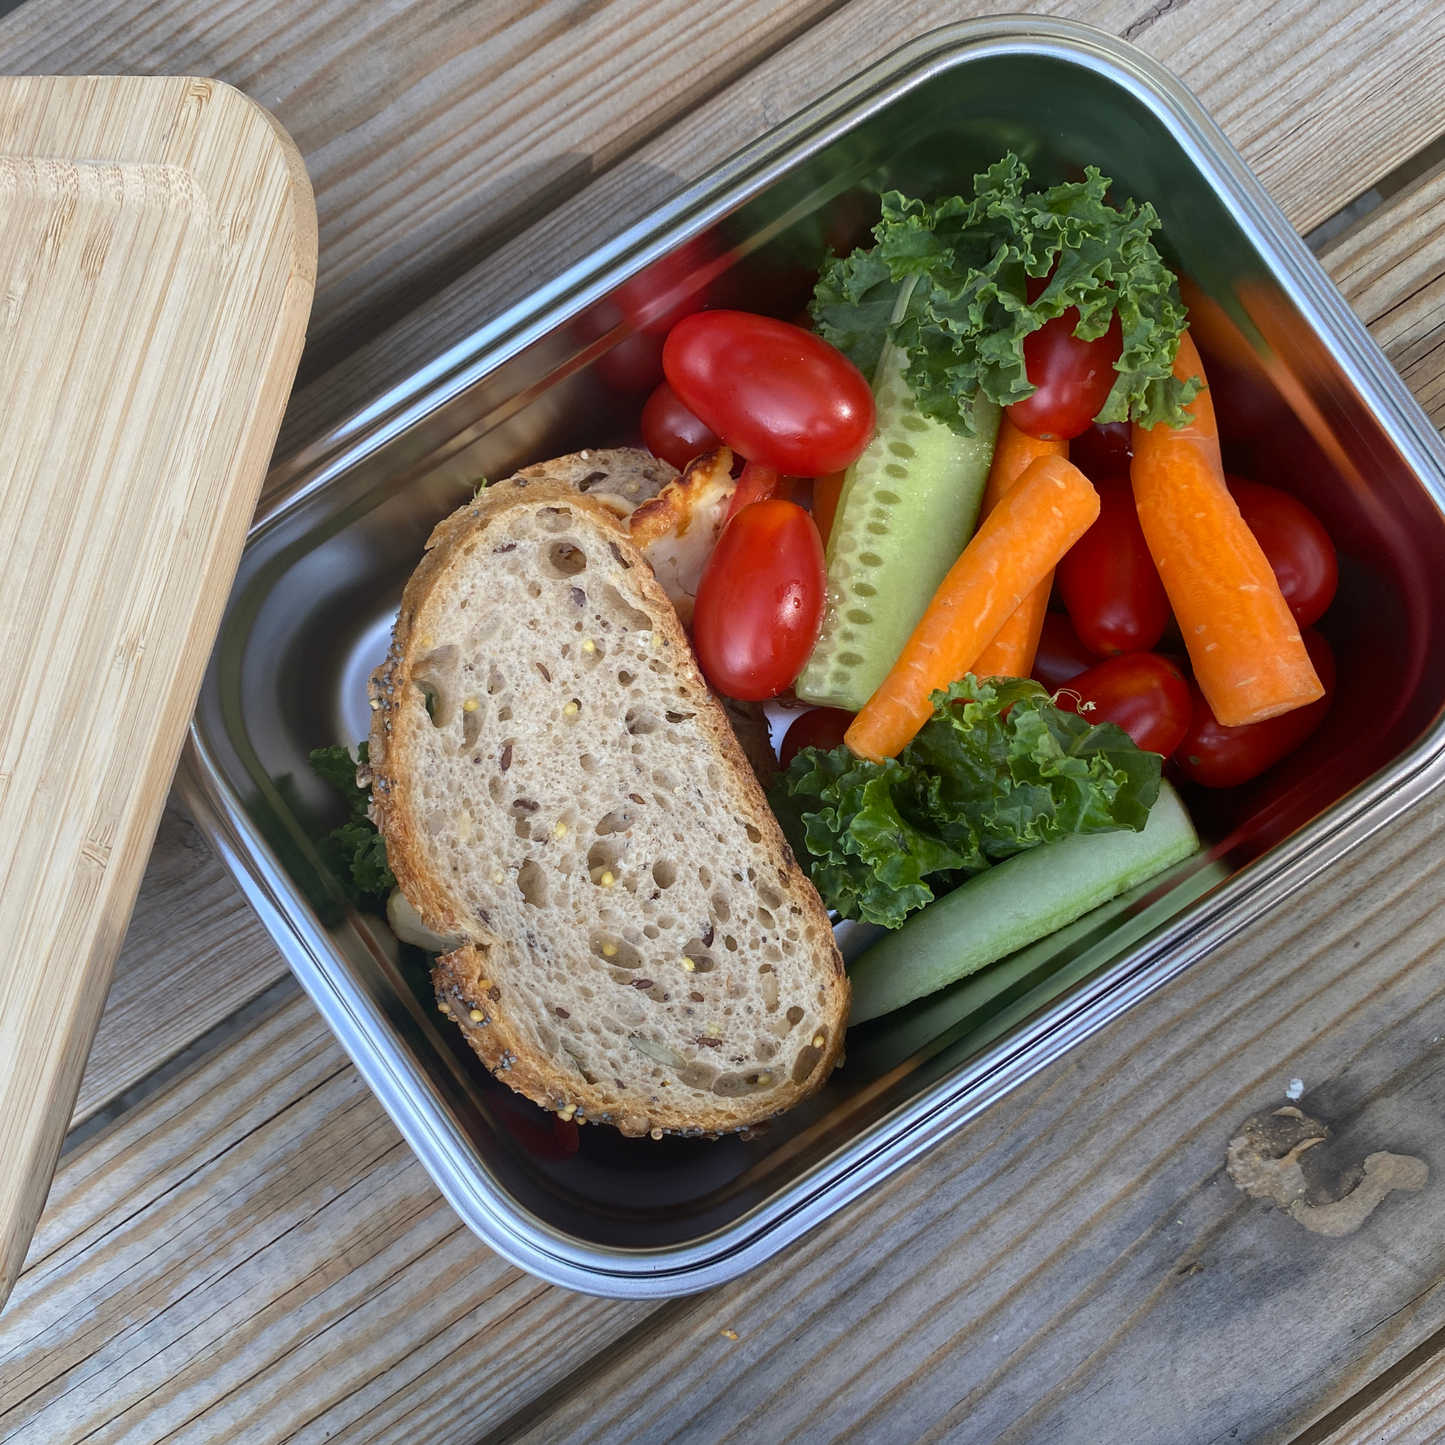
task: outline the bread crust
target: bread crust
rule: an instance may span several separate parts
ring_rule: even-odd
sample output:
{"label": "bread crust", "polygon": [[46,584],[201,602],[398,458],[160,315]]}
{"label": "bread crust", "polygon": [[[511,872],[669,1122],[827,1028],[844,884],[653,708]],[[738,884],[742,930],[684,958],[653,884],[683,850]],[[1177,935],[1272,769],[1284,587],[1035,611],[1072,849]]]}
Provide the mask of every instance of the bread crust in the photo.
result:
{"label": "bread crust", "polygon": [[[514,1089],[545,1108],[597,1122],[612,1122],[626,1134],[714,1134],[746,1128],[799,1103],[824,1083],[841,1055],[849,1005],[849,986],[821,899],[791,853],[722,708],[708,691],[674,611],[624,525],[607,506],[550,477],[557,464],[545,464],[487,488],[434,528],[424,557],[406,587],[386,662],[373,674],[370,764],[374,816],[400,887],[430,929],[462,938],[462,946],[438,959],[433,973],[437,996],[488,1069]],[[640,1087],[625,1103],[530,1043],[518,1011],[525,1001],[490,976],[526,966],[526,944],[489,929],[448,878],[438,877],[424,844],[412,758],[419,731],[431,725],[422,691],[413,685],[413,668],[426,650],[417,634],[417,621],[435,592],[486,550],[476,544],[513,509],[563,505],[600,533],[625,569],[628,583],[662,634],[660,650],[696,711],[692,721],[723,772],[724,789],[755,822],[757,864],[800,909],[825,1026],[819,1030],[825,1041],[807,1074],[740,1097],[719,1097],[680,1087],[649,1098]]]}

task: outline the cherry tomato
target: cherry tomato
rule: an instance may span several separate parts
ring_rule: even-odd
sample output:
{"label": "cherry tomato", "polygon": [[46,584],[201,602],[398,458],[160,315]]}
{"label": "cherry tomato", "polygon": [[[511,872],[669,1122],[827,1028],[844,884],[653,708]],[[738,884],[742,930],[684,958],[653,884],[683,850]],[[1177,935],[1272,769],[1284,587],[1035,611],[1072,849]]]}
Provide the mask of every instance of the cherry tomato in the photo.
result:
{"label": "cherry tomato", "polygon": [[1260,722],[1237,727],[1224,727],[1216,719],[1196,683],[1191,682],[1192,714],[1187,732],[1174,753],[1175,760],[1189,779],[1211,788],[1228,788],[1251,780],[1298,748],[1319,726],[1328,711],[1335,691],[1336,673],[1333,655],[1326,641],[1314,629],[1303,628],[1301,634],[1313,664],[1326,691],[1323,697],[1310,705]]}
{"label": "cherry tomato", "polygon": [[1006,408],[1014,425],[1032,437],[1070,439],[1088,431],[1118,377],[1113,367],[1123,351],[1122,330],[1117,311],[1111,318],[1107,332],[1090,342],[1072,334],[1080,319],[1078,309],[1072,307],[1024,338],[1023,349],[1028,381],[1037,388],[1031,396]]}
{"label": "cherry tomato", "polygon": [[1070,441],[1069,460],[1094,481],[1117,475],[1127,475],[1132,457],[1132,429],[1128,422],[1096,423]]}
{"label": "cherry tomato", "polygon": [[1031,672],[1032,677],[1053,692],[1073,678],[1093,667],[1103,659],[1082,645],[1068,615],[1049,611],[1044,618],[1040,640]]}
{"label": "cherry tomato", "polygon": [[1138,652],[1110,658],[1071,679],[1058,695],[1060,706],[1079,714],[1094,724],[1106,721],[1117,723],[1141,749],[1170,756],[1185,737],[1192,714],[1190,685],[1176,665],[1153,653]]}
{"label": "cherry tomato", "polygon": [[1333,600],[1339,578],[1336,551],[1325,527],[1304,504],[1282,490],[1230,475],[1225,479],[1240,512],[1268,559],[1287,603],[1301,627],[1308,627],[1320,618]]}
{"label": "cherry tomato", "polygon": [[1128,477],[1111,477],[1095,483],[1101,503],[1099,517],[1060,562],[1056,573],[1059,589],[1079,637],[1087,648],[1103,656],[1149,650],[1160,640],[1170,617],[1169,603],[1140,526]]}
{"label": "cherry tomato", "polygon": [[726,525],[707,563],[697,591],[693,622],[693,639],[699,662],[710,684],[726,696],[745,701],[761,701],[787,689],[801,671],[816,642],[823,620],[826,588],[822,544],[810,515],[793,502],[773,499],[750,504]]}
{"label": "cherry tomato", "polygon": [[686,317],[669,333],[662,358],[667,378],[683,404],[741,455],[788,475],[813,476],[844,469],[863,451],[874,429],[875,406],[869,383],[842,353],[814,334],[779,320],[737,311],[707,311]]}
{"label": "cherry tomato", "polygon": [[814,747],[827,752],[842,745],[844,734],[856,715],[842,709],[818,707],[801,714],[789,727],[782,741],[779,752],[780,767],[786,769],[794,756],[805,747]]}
{"label": "cherry tomato", "polygon": [[627,336],[598,358],[594,365],[595,376],[609,391],[622,396],[635,396],[649,391],[660,383],[663,376],[662,357],[663,339],[643,330]]}
{"label": "cherry tomato", "polygon": [[599,307],[594,318],[604,331],[625,320],[633,331],[600,357],[594,365],[597,378],[613,393],[632,396],[652,390],[663,379],[662,352],[664,339],[678,320],[704,307],[708,283],[705,268],[710,257],[709,242],[694,238],[621,284]]}
{"label": "cherry tomato", "polygon": [[665,379],[656,388],[644,406],[641,418],[641,429],[644,443],[651,452],[681,470],[694,458],[719,446],[720,438],[686,408],[677,397]]}

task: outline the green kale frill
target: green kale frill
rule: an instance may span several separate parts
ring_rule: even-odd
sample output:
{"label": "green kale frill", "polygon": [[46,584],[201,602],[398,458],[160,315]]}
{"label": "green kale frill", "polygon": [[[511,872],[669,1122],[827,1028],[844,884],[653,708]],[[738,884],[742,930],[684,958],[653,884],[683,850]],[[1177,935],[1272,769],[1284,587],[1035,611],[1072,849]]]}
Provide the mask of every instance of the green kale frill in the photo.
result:
{"label": "green kale frill", "polygon": [[[819,332],[871,376],[889,339],[906,353],[906,376],[920,411],[964,435],[971,434],[971,406],[978,391],[1003,407],[1032,395],[1022,348],[1026,336],[1071,308],[1078,308],[1075,335],[1088,341],[1104,335],[1117,311],[1124,341],[1115,381],[1097,420],[1180,426],[1188,419],[1182,409],[1200,390],[1198,379],[1178,380],[1171,374],[1186,316],[1175,276],[1164,263],[1152,239],[1161,222],[1150,204],[1106,202],[1111,181],[1089,166],[1084,180],[1027,193],[1028,169],[1011,153],[975,179],[973,199],[950,197],[931,204],[891,191],[884,193],[874,247],[825,261],[810,309]],[[1048,284],[1032,302],[1027,299],[1028,280],[1049,277]],[[902,315],[894,317],[900,294],[914,278]]]}
{"label": "green kale frill", "polygon": [[776,781],[769,800],[827,906],[844,916],[897,928],[909,913],[1004,858],[1072,834],[1143,829],[1159,791],[1162,757],[1139,749],[1115,723],[1094,724],[1055,705],[1039,683],[1018,679],[980,681],[970,675],[933,696],[933,715],[899,757],[877,764],[856,758],[848,749],[803,749]]}
{"label": "green kale frill", "polygon": [[396,880],[388,865],[385,842],[368,814],[370,796],[367,790],[356,785],[358,763],[363,766],[368,762],[368,742],[361,742],[358,748],[358,759],[353,759],[348,749],[340,745],[314,750],[308,755],[312,770],[342,793],[351,810],[351,819],[327,835],[323,851],[354,902],[360,905],[383,904],[396,885]]}

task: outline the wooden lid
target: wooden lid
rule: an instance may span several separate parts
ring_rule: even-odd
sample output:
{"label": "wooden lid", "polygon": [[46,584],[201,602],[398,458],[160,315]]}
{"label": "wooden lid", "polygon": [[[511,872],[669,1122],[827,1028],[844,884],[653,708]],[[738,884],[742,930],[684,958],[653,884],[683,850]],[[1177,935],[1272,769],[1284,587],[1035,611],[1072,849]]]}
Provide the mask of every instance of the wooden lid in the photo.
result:
{"label": "wooden lid", "polygon": [[6,701],[0,712],[0,1152],[0,1304],[13,1284],[46,1193],[121,942],[301,352],[314,287],[317,221],[310,184],[297,148],[265,111],[232,87],[202,78],[0,78],[0,669]]}

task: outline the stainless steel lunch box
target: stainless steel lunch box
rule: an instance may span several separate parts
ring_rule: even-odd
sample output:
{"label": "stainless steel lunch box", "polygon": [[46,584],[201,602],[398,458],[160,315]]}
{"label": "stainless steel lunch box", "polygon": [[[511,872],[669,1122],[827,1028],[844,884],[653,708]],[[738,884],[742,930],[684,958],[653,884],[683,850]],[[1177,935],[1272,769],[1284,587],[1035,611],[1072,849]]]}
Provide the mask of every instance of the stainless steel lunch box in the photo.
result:
{"label": "stainless steel lunch box", "polygon": [[[257,516],[199,704],[180,781],[187,800],[317,1006],[460,1217],[503,1255],[534,1274],[582,1291],[617,1296],[684,1295],[741,1274],[886,1177],[1184,968],[1429,790],[1444,774],[1445,643],[1433,620],[1445,616],[1445,449],[1427,418],[1216,125],[1178,82],[1132,47],[1081,25],[1015,18],[951,26],[914,42],[774,131],[437,360],[335,436]],[[1121,195],[1154,202],[1172,260],[1198,291],[1194,315],[1233,467],[1306,498],[1341,545],[1341,592],[1322,625],[1337,654],[1341,683],[1329,720],[1307,747],[1255,786],[1188,799],[1209,849],[1185,868],[978,977],[850,1033],[847,1061],[817,1097],[745,1138],[634,1140],[590,1126],[569,1155],[545,1115],[488,1076],[433,1005],[422,954],[399,947],[382,922],[348,908],[316,844],[342,818],[338,799],[307,768],[310,748],[366,736],[365,676],[382,655],[398,599],[432,526],[479,482],[530,461],[631,436],[643,397],[628,392],[615,349],[688,288],[791,316],[824,249],[862,240],[880,188],[930,195],[968,190],[973,173],[1012,147],[1045,185],[1097,163]]]}

